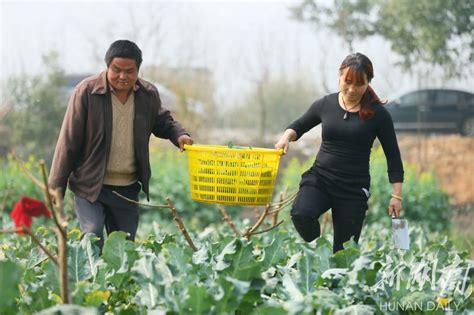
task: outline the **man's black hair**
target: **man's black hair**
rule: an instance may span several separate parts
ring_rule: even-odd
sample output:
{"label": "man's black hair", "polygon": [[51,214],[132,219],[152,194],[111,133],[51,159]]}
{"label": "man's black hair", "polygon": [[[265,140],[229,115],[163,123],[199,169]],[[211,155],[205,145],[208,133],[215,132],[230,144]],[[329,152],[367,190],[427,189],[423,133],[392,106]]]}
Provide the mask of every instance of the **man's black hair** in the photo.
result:
{"label": "man's black hair", "polygon": [[105,61],[108,67],[112,61],[114,57],[127,58],[133,59],[136,61],[137,69],[139,69],[142,62],[142,53],[140,49],[134,42],[127,40],[117,40],[111,44],[107,51],[105,55]]}

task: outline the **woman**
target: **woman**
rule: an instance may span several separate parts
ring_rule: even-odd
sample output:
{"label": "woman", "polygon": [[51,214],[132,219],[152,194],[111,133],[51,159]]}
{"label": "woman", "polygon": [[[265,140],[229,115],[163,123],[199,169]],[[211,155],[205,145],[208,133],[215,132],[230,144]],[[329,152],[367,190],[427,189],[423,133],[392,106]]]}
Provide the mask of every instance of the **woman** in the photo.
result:
{"label": "woman", "polygon": [[368,57],[359,53],[347,55],[340,67],[339,92],[325,96],[314,102],[304,115],[289,125],[280,139],[275,145],[275,149],[283,149],[286,154],[289,147],[289,142],[298,140],[302,135],[317,125],[322,123],[322,143],[313,166],[302,175],[299,191],[290,214],[295,227],[304,240],[309,242],[320,236],[319,217],[331,207],[332,213],[334,235],[333,252],[343,249],[343,243],[353,238],[357,243],[368,208],[367,201],[370,195],[369,190],[370,185],[369,164],[370,154],[375,138],[379,139],[387,159],[389,180],[392,185],[392,193],[388,208],[388,214],[396,217],[400,216],[402,196],[403,167],[391,117],[369,83],[373,77],[373,67]]}

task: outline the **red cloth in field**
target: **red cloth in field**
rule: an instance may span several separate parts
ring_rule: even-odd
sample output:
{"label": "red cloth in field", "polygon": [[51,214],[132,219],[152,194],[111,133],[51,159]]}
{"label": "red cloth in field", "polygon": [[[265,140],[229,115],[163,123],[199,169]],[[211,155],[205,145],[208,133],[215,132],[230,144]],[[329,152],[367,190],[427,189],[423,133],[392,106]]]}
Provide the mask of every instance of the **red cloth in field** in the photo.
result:
{"label": "red cloth in field", "polygon": [[50,210],[46,207],[44,203],[39,200],[26,196],[22,196],[20,200],[14,205],[14,209],[11,213],[11,217],[16,227],[19,234],[24,234],[22,227],[23,225],[30,228],[32,223],[32,217],[36,217],[44,215],[50,218],[51,214]]}

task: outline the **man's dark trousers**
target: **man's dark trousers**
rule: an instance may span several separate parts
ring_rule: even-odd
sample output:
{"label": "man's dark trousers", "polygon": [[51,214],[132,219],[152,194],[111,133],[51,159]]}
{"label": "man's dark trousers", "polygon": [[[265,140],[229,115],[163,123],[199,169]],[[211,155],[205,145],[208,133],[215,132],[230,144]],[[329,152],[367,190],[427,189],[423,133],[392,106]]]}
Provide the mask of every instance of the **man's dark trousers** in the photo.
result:
{"label": "man's dark trousers", "polygon": [[127,239],[134,241],[139,221],[138,205],[123,199],[115,194],[114,191],[131,200],[138,201],[138,194],[141,188],[139,182],[126,186],[118,186],[104,185],[102,188],[98,198],[95,202],[91,202],[76,195],[75,198],[76,213],[80,222],[80,228],[82,233],[95,233],[100,239],[97,243],[101,249],[104,243],[104,237],[103,230],[105,225],[107,236],[114,231],[123,231],[129,234]]}

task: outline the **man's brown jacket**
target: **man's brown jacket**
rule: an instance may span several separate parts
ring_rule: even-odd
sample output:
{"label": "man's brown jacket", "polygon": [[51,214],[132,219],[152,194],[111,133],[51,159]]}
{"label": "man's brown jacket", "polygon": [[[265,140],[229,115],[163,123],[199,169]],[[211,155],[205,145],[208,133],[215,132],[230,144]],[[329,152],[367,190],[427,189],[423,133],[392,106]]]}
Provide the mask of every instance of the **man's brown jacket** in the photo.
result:
{"label": "man's brown jacket", "polygon": [[[112,108],[110,91],[105,71],[97,75],[87,78],[76,86],[71,96],[65,115],[54,154],[49,181],[50,188],[60,188],[64,193],[69,180],[69,187],[75,194],[92,202],[98,198],[105,173],[108,156],[110,152],[112,128]],[[160,138],[168,139],[178,146],[177,140],[179,136],[187,133],[183,127],[172,117],[169,111],[161,107],[161,102],[158,91],[154,85],[142,79],[137,79],[138,88],[135,92],[135,112],[133,126],[134,148],[137,166],[138,178],[148,198],[149,192],[149,182],[151,174],[149,159],[149,140],[151,133]]]}

